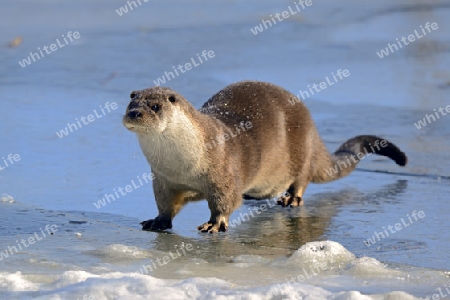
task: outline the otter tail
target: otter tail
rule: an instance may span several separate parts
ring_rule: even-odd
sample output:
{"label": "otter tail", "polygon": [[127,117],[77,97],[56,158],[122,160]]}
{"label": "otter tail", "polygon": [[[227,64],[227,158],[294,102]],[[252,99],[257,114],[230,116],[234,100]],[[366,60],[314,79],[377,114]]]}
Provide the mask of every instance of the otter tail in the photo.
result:
{"label": "otter tail", "polygon": [[334,153],[330,155],[323,144],[321,143],[324,151],[319,152],[323,157],[316,157],[325,164],[318,164],[322,167],[316,170],[311,182],[316,183],[324,183],[338,179],[348,175],[354,170],[358,162],[364,157],[372,154],[376,154],[389,157],[401,166],[405,166],[407,162],[407,157],[397,146],[390,142],[377,136],[367,135],[360,135],[348,140],[339,147]]}

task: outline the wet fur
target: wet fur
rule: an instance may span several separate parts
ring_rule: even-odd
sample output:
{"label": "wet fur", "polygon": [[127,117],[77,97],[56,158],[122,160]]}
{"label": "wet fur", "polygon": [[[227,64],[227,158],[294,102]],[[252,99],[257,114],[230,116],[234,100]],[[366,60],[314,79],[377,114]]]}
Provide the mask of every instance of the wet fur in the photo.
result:
{"label": "wet fur", "polygon": [[[374,136],[359,136],[346,141],[333,155],[328,152],[319,135],[306,106],[292,94],[281,87],[266,82],[244,81],[228,86],[210,98],[198,112],[183,96],[168,88],[156,87],[131,93],[133,97],[124,117],[124,125],[132,131],[136,132],[143,152],[152,168],[155,178],[153,184],[159,215],[155,218],[141,223],[144,230],[163,230],[172,227],[172,220],[187,202],[206,199],[211,212],[210,220],[197,228],[202,231],[214,232],[227,230],[229,215],[242,204],[242,197],[260,199],[272,198],[287,192],[278,202],[284,206],[301,206],[303,193],[310,182],[322,183],[338,179],[349,174],[355,167],[359,159],[357,155],[364,151],[390,157],[400,165],[406,165],[406,156],[393,144],[387,141],[387,147],[369,147],[384,139]],[[229,139],[212,147],[205,146],[212,141],[227,134],[235,133],[241,122],[251,122],[252,127]],[[342,161],[352,162],[334,174],[326,172]],[[156,113],[149,108],[155,103],[162,108]]]}

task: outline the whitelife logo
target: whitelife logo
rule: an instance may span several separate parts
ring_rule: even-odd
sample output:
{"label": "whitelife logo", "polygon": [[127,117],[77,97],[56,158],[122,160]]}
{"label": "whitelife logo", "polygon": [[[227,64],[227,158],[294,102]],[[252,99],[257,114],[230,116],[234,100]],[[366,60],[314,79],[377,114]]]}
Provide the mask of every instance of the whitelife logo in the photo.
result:
{"label": "whitelife logo", "polygon": [[20,161],[21,159],[21,158],[19,154],[14,154],[14,156],[11,152],[10,155],[9,153],[6,159],[4,158],[6,157],[2,157],[3,163],[3,167],[1,163],[0,164],[0,171],[1,171],[12,165],[16,162]]}
{"label": "whitelife logo", "polygon": [[[363,148],[364,152],[360,152],[355,155],[359,159],[357,161],[355,157],[355,156],[352,155],[351,157],[346,160],[341,160],[336,163],[335,166],[327,170],[326,169],[326,173],[331,177],[333,174],[337,174],[340,171],[349,167],[354,164],[356,164],[363,159],[373,154],[373,153],[377,153],[373,147],[374,146],[376,147],[378,151],[380,151],[380,147],[385,148],[388,144],[389,143],[385,140],[376,140],[375,145],[370,145],[372,152],[368,152],[366,148],[365,147]],[[354,162],[352,163],[351,161],[350,163],[350,159]]]}
{"label": "whitelife logo", "polygon": [[72,133],[77,130],[83,126],[82,124],[87,125],[104,116],[108,113],[109,113],[113,110],[117,110],[118,106],[116,102],[109,103],[111,102],[106,102],[103,106],[101,105],[99,106],[101,111],[101,114],[98,113],[96,109],[93,110],[93,114],[90,114],[86,117],[83,116],[79,118],[81,119],[75,118],[76,123],[67,123],[67,125],[64,129],[58,130],[60,131],[55,134],[61,139],[64,137],[69,135],[69,133]]}
{"label": "whitelife logo", "polygon": [[197,52],[197,58],[199,63],[196,63],[196,60],[192,57],[190,61],[193,63],[188,62],[183,65],[179,64],[176,68],[175,66],[172,67],[175,74],[171,71],[166,71],[163,76],[153,81],[156,86],[161,86],[161,85],[166,83],[167,78],[167,82],[181,75],[178,71],[178,69],[181,73],[185,73],[193,68],[198,66],[205,62],[207,62],[209,57],[211,59],[215,57],[215,54],[213,50],[203,50],[201,55],[200,56]]}
{"label": "whitelife logo", "polygon": [[[379,58],[383,58],[389,55],[389,54],[399,50],[400,49],[396,46],[398,45],[401,49],[402,47],[402,42],[404,46],[405,46],[415,41],[427,35],[427,32],[430,33],[432,28],[432,30],[436,30],[439,28],[437,23],[435,22],[432,23],[428,22],[424,25],[427,30],[426,32],[422,25],[420,27],[422,30],[423,35],[420,35],[418,31],[414,29],[414,34],[410,34],[407,38],[403,36],[400,40],[396,37],[397,45],[394,43],[395,44],[388,43],[386,48],[382,49],[378,52],[376,52]],[[409,42],[405,41],[408,39]]]}
{"label": "whitelife logo", "polygon": [[260,25],[256,26],[255,27],[250,29],[251,32],[255,35],[256,35],[263,32],[264,30],[277,24],[277,22],[275,18],[280,22],[298,13],[303,9],[312,5],[312,0],[299,0],[298,2],[294,2],[295,8],[296,6],[296,11],[291,8],[293,7],[289,6],[288,7],[289,11],[284,11],[281,13],[277,13],[276,12],[275,17],[273,15],[269,15],[270,19],[266,20],[261,20],[261,21]]}
{"label": "whitelife logo", "polygon": [[[47,236],[42,228],[40,228],[40,234],[37,232],[34,233],[34,236],[31,236],[26,239],[21,239],[21,241],[16,240],[16,246],[7,246],[6,250],[0,252],[0,261],[7,258],[11,255],[11,256],[23,250],[23,248],[26,248],[45,238],[49,235],[51,235],[58,230],[58,229],[57,225],[48,225],[48,223],[45,227],[45,231],[47,232]],[[28,245],[27,243],[28,240]]]}
{"label": "whitelife logo", "polygon": [[[155,175],[152,173],[145,173],[141,175],[143,176],[137,176],[137,180],[139,181],[139,185],[136,183],[134,179],[127,185],[123,188],[122,187],[114,188],[113,190],[114,194],[109,194],[105,193],[103,198],[93,203],[94,206],[98,209],[99,209],[105,206],[110,203],[115,201],[121,197],[121,196],[125,196],[133,191],[139,188],[155,179]],[[115,195],[116,197],[113,196]]]}
{"label": "whitelife logo", "polygon": [[[120,9],[116,9],[116,13],[120,16],[122,16],[130,11],[127,9],[129,8],[131,12],[135,7],[136,8],[138,8],[138,3],[140,7],[142,5],[141,1],[145,3],[146,3],[150,0],[137,0],[136,1],[127,1],[127,5],[124,6],[119,8]],[[135,2],[137,1],[137,3]],[[133,7],[134,5],[134,8]]]}
{"label": "whitelife logo", "polygon": [[312,86],[308,84],[308,88],[309,92],[307,91],[299,90],[299,93],[295,96],[298,98],[294,100],[291,100],[291,104],[295,104],[300,102],[302,98],[303,100],[312,96],[316,93],[318,93],[339,82],[350,76],[350,71],[347,69],[341,70],[343,69],[338,69],[335,74],[331,72],[333,79],[332,81],[327,75],[325,78],[326,81],[323,81],[318,84],[314,83]]}
{"label": "whitelife logo", "polygon": [[[417,122],[418,123],[414,123],[417,129],[421,129],[423,127],[427,126],[427,120],[429,125],[431,123],[436,121],[436,118],[440,120],[440,116],[436,110],[435,108],[434,111],[435,116],[432,114],[425,114],[425,117]],[[450,114],[450,105],[447,105],[445,108],[445,113],[443,107],[441,107],[437,110],[441,113],[442,116],[446,116],[449,112]]]}
{"label": "whitelife logo", "polygon": [[395,226],[389,225],[387,227],[383,226],[383,231],[379,232],[375,231],[373,236],[372,237],[367,239],[364,243],[367,247],[369,247],[382,239],[389,237],[389,231],[392,235],[393,234],[405,228],[425,217],[425,215],[424,211],[422,211],[416,212],[415,210],[411,213],[411,217],[408,213],[407,216],[409,222],[406,222],[404,218],[401,218],[401,223],[399,222],[394,225]]}
{"label": "whitelife logo", "polygon": [[[43,50],[48,55],[69,44],[69,43],[63,33],[62,37],[65,43],[61,43],[58,37],[56,40],[56,44],[54,43],[49,46],[44,45],[42,50],[39,46],[38,48],[38,52],[40,53],[36,53],[30,52],[29,56],[21,61],[18,62],[21,67],[24,68],[37,60],[39,60],[45,56]],[[67,34],[67,38],[72,42],[77,39],[81,37],[79,32],[77,31],[71,32],[73,31],[69,31]]]}

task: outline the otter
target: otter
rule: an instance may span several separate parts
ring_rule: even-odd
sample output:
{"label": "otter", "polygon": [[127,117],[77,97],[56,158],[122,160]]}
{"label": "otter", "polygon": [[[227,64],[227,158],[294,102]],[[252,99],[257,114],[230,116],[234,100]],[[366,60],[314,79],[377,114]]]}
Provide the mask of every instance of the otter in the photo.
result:
{"label": "otter", "polygon": [[214,95],[198,110],[180,94],[170,88],[157,86],[131,92],[130,101],[123,119],[123,126],[136,134],[141,148],[154,174],[153,187],[159,213],[156,218],[141,222],[143,230],[158,231],[172,228],[172,220],[187,202],[206,199],[211,213],[208,221],[198,227],[199,231],[212,233],[227,231],[229,218],[232,212],[241,205],[243,199],[268,199],[280,196],[277,203],[285,207],[302,205],[304,192],[309,183],[325,183],[341,178],[351,173],[362,158],[373,153],[388,157],[401,166],[406,166],[407,157],[396,145],[382,138],[371,135],[360,135],[347,140],[332,155],[328,152],[304,103],[290,92],[279,86],[267,82],[243,81],[229,85]]}

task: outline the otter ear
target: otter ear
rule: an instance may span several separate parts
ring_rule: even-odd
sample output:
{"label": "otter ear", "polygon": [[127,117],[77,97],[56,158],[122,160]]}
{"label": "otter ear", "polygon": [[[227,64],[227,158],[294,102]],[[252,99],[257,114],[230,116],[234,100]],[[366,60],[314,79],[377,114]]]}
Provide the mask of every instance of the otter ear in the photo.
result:
{"label": "otter ear", "polygon": [[136,97],[137,93],[134,91],[130,93],[130,98],[133,99]]}
{"label": "otter ear", "polygon": [[173,103],[176,102],[176,97],[173,95],[172,95],[168,97],[168,100]]}

